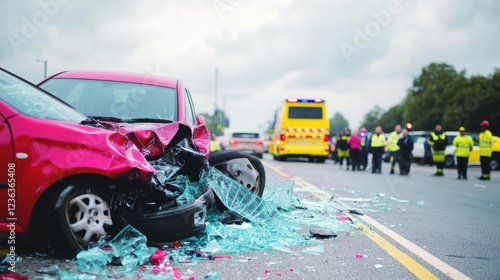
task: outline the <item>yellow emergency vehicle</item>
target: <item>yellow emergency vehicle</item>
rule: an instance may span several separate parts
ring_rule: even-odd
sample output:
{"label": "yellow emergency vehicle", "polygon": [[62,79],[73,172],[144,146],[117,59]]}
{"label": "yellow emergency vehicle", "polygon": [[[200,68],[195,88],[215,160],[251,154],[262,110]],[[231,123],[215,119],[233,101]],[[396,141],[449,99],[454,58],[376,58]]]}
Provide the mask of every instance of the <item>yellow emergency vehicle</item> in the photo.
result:
{"label": "yellow emergency vehicle", "polygon": [[276,110],[273,123],[273,133],[269,145],[269,152],[277,160],[285,160],[289,157],[307,157],[310,161],[325,162],[329,155],[330,147],[329,122],[325,100],[321,99],[289,98],[280,104],[279,108]]}

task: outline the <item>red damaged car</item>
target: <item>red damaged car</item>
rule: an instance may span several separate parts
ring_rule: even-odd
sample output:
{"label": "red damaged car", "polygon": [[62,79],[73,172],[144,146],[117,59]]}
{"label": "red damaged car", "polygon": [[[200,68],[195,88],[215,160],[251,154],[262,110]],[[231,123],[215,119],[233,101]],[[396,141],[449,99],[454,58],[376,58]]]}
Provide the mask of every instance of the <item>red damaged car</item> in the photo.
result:
{"label": "red damaged car", "polygon": [[127,224],[137,227],[152,241],[164,242],[178,240],[204,231],[207,207],[214,203],[214,193],[207,187],[200,186],[188,190],[192,182],[197,181],[198,172],[206,162],[209,135],[202,118],[198,118],[199,123],[195,125],[183,121],[177,122],[165,121],[154,124],[144,123],[138,118],[130,123],[100,122],[88,117],[57,98],[45,92],[7,71],[0,69],[0,164],[4,169],[0,174],[0,240],[13,247],[24,236],[58,247],[76,249],[85,248],[107,234],[113,234]]}
{"label": "red damaged car", "polygon": [[[197,148],[209,161],[210,165],[216,168],[244,185],[257,195],[262,196],[265,185],[265,170],[259,159],[241,151],[221,151],[209,154],[209,134],[202,116],[197,115],[190,91],[181,80],[156,75],[111,71],[84,71],[72,70],[56,74],[40,82],[38,86],[66,102],[86,115],[127,135],[138,128],[143,128],[146,133],[150,130],[162,137],[167,138],[171,137],[171,133],[162,130],[165,123],[178,122],[186,122],[195,127],[192,138]],[[142,141],[138,145],[150,161],[161,155],[162,144],[159,149],[153,147],[159,142],[154,138],[145,137],[149,141]],[[137,135],[132,135],[135,140]]]}

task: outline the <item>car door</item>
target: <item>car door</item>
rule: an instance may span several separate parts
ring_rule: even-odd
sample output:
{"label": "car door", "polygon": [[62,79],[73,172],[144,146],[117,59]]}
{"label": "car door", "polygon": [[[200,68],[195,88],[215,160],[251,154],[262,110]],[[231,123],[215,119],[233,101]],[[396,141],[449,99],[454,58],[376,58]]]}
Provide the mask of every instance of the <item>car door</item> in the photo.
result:
{"label": "car door", "polygon": [[0,229],[4,229],[8,224],[8,209],[15,209],[15,186],[15,167],[13,157],[12,135],[7,121],[0,112],[0,199],[2,207],[0,211]]}

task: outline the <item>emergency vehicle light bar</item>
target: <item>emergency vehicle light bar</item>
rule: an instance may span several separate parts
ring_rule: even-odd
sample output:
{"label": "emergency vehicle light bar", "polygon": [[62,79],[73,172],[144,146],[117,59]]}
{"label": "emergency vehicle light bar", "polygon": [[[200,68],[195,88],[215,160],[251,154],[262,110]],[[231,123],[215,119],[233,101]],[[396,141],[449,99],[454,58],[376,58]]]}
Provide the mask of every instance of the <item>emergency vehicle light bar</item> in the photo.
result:
{"label": "emergency vehicle light bar", "polygon": [[289,102],[293,102],[310,103],[324,103],[325,101],[325,100],[318,98],[314,99],[310,99],[294,98],[287,98],[286,101]]}

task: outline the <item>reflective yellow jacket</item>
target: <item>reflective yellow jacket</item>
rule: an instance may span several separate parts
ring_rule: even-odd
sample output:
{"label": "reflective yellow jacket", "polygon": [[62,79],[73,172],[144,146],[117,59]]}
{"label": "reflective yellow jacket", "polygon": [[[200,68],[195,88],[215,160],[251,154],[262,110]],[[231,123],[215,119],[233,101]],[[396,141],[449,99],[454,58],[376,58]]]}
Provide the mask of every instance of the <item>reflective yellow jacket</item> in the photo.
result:
{"label": "reflective yellow jacket", "polygon": [[215,152],[221,150],[221,148],[219,142],[215,140],[211,140],[210,143],[210,152]]}
{"label": "reflective yellow jacket", "polygon": [[401,137],[401,133],[396,132],[398,131],[393,131],[388,135],[387,144],[387,149],[390,151],[397,151],[400,149],[398,145],[397,146],[398,141]]}
{"label": "reflective yellow jacket", "polygon": [[456,147],[456,151],[455,153],[457,157],[466,157],[468,158],[472,149],[474,145],[474,142],[471,136],[466,135],[462,136],[460,135],[456,137],[455,137],[453,141],[452,145]]}
{"label": "reflective yellow jacket", "polygon": [[384,147],[386,146],[386,142],[385,138],[383,134],[377,135],[378,134],[373,134],[371,137],[371,141],[370,146],[373,148],[377,148],[375,147],[381,148],[379,147]]}
{"label": "reflective yellow jacket", "polygon": [[479,134],[479,142],[480,156],[491,157],[492,155],[492,134],[489,130],[485,130]]}

